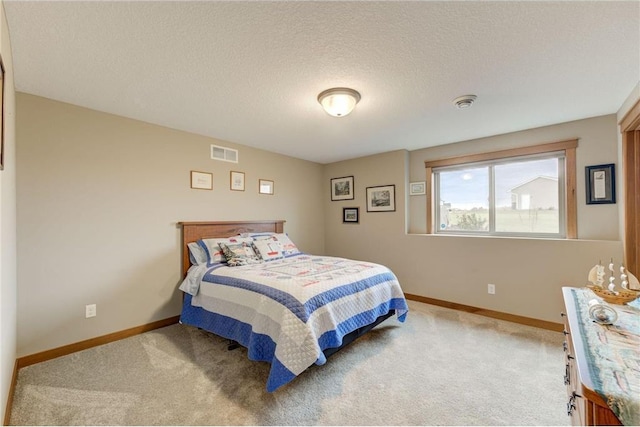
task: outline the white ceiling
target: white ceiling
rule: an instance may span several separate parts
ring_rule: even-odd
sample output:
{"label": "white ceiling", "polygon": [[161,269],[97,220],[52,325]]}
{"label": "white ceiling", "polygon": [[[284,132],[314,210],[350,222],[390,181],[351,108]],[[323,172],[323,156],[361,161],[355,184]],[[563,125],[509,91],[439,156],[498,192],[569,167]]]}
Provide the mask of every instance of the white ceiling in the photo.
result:
{"label": "white ceiling", "polygon": [[[640,2],[576,1],[544,2],[519,1],[479,2],[357,2],[135,1],[45,2],[4,0],[13,50],[16,90],[98,110],[318,162],[327,163],[397,149],[411,150],[617,112],[640,79]],[[338,85],[357,89],[363,97],[352,114],[340,119],[325,114],[316,99],[319,92]],[[472,109],[456,110],[451,100],[466,93],[479,96]]]}

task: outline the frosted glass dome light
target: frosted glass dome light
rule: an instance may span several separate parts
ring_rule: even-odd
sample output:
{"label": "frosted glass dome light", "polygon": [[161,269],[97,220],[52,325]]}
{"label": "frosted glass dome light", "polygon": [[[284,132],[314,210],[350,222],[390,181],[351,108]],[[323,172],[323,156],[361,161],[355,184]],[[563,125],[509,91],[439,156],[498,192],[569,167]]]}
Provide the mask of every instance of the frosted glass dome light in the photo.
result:
{"label": "frosted glass dome light", "polygon": [[356,105],[361,99],[359,92],[349,88],[332,88],[321,92],[318,96],[318,101],[329,115],[336,117],[342,117],[347,115],[352,112]]}

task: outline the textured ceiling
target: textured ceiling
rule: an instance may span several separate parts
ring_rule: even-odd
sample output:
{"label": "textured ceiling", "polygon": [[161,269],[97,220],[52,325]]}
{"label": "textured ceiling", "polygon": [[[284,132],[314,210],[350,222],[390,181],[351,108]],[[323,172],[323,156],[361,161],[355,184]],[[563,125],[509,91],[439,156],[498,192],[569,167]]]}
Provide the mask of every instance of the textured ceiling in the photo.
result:
{"label": "textured ceiling", "polygon": [[[127,117],[323,163],[398,149],[410,150],[602,115],[615,113],[640,79],[640,2],[576,1],[548,2],[359,2],[245,2],[137,1],[44,2],[4,0],[13,50],[16,90]],[[340,119],[327,115],[315,100],[319,92],[334,86],[349,86],[363,94],[353,114]],[[471,109],[457,111],[451,100],[463,94],[475,94],[479,98]]]}

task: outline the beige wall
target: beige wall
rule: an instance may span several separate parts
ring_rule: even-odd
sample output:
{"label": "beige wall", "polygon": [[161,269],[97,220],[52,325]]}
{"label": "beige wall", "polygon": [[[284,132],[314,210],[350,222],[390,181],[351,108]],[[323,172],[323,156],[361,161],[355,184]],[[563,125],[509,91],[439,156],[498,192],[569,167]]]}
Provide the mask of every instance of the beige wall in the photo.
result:
{"label": "beige wall", "polygon": [[[17,148],[18,264],[18,357],[140,325],[179,314],[182,299],[177,287],[180,280],[180,231],[176,225],[178,221],[286,219],[285,229],[304,252],[324,253],[324,236],[321,192],[326,192],[321,165],[99,112],[26,94],[19,93],[17,99],[19,143]],[[211,160],[209,152],[211,143],[239,149],[239,165]],[[213,172],[214,191],[190,189],[190,170]],[[245,171],[246,192],[229,191],[229,170]],[[275,181],[275,195],[257,194],[258,178]],[[84,319],[85,304],[97,304],[97,318]]]}
{"label": "beige wall", "polygon": [[[496,136],[434,147],[411,152],[410,175],[412,181],[425,181],[424,161],[477,153],[485,151],[492,151],[579,138],[576,154],[577,172],[578,239],[619,240],[619,229],[618,204],[587,205],[585,193],[585,166],[612,163],[618,163],[618,151],[617,147],[618,135],[615,115],[603,116]],[[411,196],[410,201],[410,222],[409,229],[411,233],[426,233],[426,196]],[[621,177],[619,163],[616,168],[617,177]],[[618,188],[620,180],[617,179],[616,183]]]}
{"label": "beige wall", "polygon": [[[325,165],[325,183],[329,183],[331,178],[347,176],[354,176],[354,200],[331,201],[327,191],[325,209],[326,251],[328,255],[341,256],[386,264],[389,260],[397,258],[394,254],[389,254],[389,250],[398,249],[388,243],[403,238],[405,234],[406,199],[404,195],[406,183],[405,174],[408,158],[408,153],[405,149],[391,152]],[[395,185],[396,212],[366,212],[366,187],[388,185]],[[359,207],[359,224],[342,222],[342,207]]]}
{"label": "beige wall", "polygon": [[[22,356],[179,314],[180,294],[175,290],[180,279],[178,220],[287,219],[286,230],[305,252],[371,260],[389,265],[400,279],[404,292],[556,322],[562,307],[560,287],[584,285],[588,268],[599,259],[621,258],[622,245],[619,240],[618,205],[586,206],[584,197],[584,165],[617,162],[617,131],[615,115],[607,116],[410,152],[401,150],[324,166],[238,145],[131,120],[25,94],[17,94],[19,144],[17,148],[18,180],[18,313],[17,356]],[[579,240],[548,240],[424,235],[424,196],[407,197],[406,183],[424,180],[425,157],[436,158],[580,137],[578,153]],[[396,212],[366,213],[366,186],[396,185]],[[330,178],[352,175],[355,179],[355,200],[330,202],[327,189]],[[213,143],[239,149],[239,165],[209,160],[209,145]],[[211,171],[214,175],[214,191],[189,190],[189,170]],[[228,190],[229,170],[245,171],[248,191],[239,194]],[[360,206],[360,224],[342,224],[342,207]],[[257,195],[257,178],[275,180],[275,196]],[[96,302],[99,316],[85,320],[84,305]],[[496,284],[496,296],[486,294],[487,282]]]}
{"label": "beige wall", "polygon": [[[408,293],[560,323],[559,313],[563,309],[561,286],[584,286],[589,268],[600,260],[621,259],[622,245],[618,238],[618,218],[617,205],[586,206],[584,194],[584,167],[590,164],[613,163],[617,161],[615,116],[605,116],[586,120],[411,152],[400,151],[326,165],[324,175],[327,182],[330,178],[354,175],[356,200],[338,202],[325,199],[326,254],[382,262],[391,267],[399,278],[404,291]],[[578,154],[578,223],[580,240],[556,240],[404,234],[407,204],[410,228],[414,233],[424,230],[425,197],[405,195],[406,181],[424,181],[424,160],[517,146],[556,141],[571,138],[580,138]],[[366,186],[395,184],[397,211],[388,213],[367,213],[365,199]],[[359,205],[361,212],[360,224],[341,224],[341,208]],[[496,295],[489,295],[486,288],[489,283],[496,284]]]}
{"label": "beige wall", "polygon": [[4,420],[9,390],[11,383],[16,355],[17,289],[16,252],[16,170],[15,147],[15,97],[12,54],[7,23],[4,11],[4,3],[0,8],[0,52],[5,70],[4,79],[4,170],[0,172],[0,334],[1,338],[0,345],[0,420]]}

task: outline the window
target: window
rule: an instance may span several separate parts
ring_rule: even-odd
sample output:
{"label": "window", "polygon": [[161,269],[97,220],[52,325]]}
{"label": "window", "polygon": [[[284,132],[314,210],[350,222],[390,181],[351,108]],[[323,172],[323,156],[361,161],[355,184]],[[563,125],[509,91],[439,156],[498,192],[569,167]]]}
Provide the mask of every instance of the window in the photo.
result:
{"label": "window", "polygon": [[561,142],[441,160],[425,162],[427,170],[429,208],[427,215],[428,232],[440,234],[461,234],[519,236],[557,238],[576,238],[575,151],[577,140]]}

